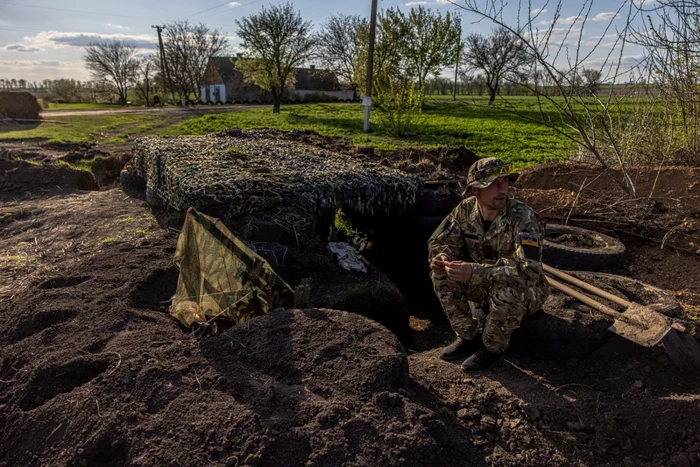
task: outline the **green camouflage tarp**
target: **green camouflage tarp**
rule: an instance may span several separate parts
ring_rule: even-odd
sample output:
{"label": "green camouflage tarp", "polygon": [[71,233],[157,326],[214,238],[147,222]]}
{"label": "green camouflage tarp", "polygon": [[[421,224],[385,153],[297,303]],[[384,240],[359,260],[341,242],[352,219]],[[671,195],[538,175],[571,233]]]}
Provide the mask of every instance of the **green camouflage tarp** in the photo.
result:
{"label": "green camouflage tarp", "polygon": [[293,305],[294,292],[274,271],[268,263],[229,231],[220,220],[189,209],[179,238],[175,255],[175,263],[180,270],[177,288],[171,311],[172,315],[188,328],[196,321],[201,322],[224,311],[224,315],[237,324],[280,307],[289,308]]}

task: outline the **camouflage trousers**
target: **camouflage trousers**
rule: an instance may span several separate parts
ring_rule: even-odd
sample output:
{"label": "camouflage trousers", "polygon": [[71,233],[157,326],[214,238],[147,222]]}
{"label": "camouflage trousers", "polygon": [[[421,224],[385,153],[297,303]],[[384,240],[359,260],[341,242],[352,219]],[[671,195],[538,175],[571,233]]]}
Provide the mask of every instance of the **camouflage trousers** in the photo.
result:
{"label": "camouflage trousers", "polygon": [[517,276],[498,274],[478,283],[468,282],[459,283],[448,279],[446,275],[441,275],[431,272],[431,277],[435,292],[456,335],[464,339],[473,339],[479,332],[483,332],[483,344],[490,352],[503,352],[508,346],[511,333],[520,326],[522,319],[540,309],[547,295],[547,287],[528,284]]}

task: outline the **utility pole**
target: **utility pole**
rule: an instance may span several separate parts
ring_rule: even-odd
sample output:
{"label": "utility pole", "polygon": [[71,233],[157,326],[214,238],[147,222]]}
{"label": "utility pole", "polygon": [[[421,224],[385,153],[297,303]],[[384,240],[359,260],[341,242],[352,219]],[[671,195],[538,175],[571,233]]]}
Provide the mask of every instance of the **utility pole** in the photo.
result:
{"label": "utility pole", "polygon": [[376,29],[377,4],[377,0],[372,0],[370,27],[369,49],[367,71],[366,95],[363,100],[363,106],[365,107],[364,116],[364,131],[369,133],[370,129],[369,120],[370,122],[370,110],[372,102],[371,94],[372,96],[373,71],[374,53]]}
{"label": "utility pole", "polygon": [[167,61],[165,56],[163,43],[162,38],[162,32],[167,26],[153,25],[151,26],[157,30],[159,43],[160,55],[161,69],[164,75],[164,80],[166,88],[165,92],[163,97],[165,98],[165,94],[167,94],[167,90],[170,89],[172,102],[176,101],[175,100],[174,92],[172,89]]}

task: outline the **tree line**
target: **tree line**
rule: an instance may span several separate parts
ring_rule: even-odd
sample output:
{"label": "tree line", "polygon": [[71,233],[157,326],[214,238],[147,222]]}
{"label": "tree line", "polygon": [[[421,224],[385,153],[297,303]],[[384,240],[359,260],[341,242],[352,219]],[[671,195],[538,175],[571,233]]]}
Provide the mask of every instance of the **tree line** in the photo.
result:
{"label": "tree line", "polygon": [[[427,91],[436,87],[448,88],[442,73],[446,68],[458,69],[452,82],[453,93],[488,93],[492,104],[502,84],[524,78],[529,58],[524,48],[514,35],[501,28],[487,35],[473,34],[462,37],[461,18],[456,14],[435,12],[421,5],[405,13],[397,8],[390,8],[378,14],[374,73],[379,103],[396,101],[395,96],[410,91],[420,106]],[[291,3],[274,5],[236,21],[236,33],[241,40],[243,52],[237,57],[236,66],[248,81],[270,92],[273,102],[273,111],[278,112],[285,95],[293,85],[294,70],[306,63],[317,60],[337,76],[343,87],[353,90],[357,98],[365,91],[369,38],[369,20],[358,15],[335,15],[328,18],[315,33],[312,22],[304,20]],[[140,99],[149,102],[156,93],[162,100],[169,94],[172,100],[180,101],[197,94],[202,83],[208,58],[227,51],[229,37],[218,29],[211,29],[205,25],[183,21],[166,24],[163,36],[163,54],[140,55],[134,47],[118,40],[106,40],[86,47],[84,61],[96,82],[110,85],[121,102],[127,99],[127,90],[132,89]],[[599,82],[587,80],[592,90]]]}

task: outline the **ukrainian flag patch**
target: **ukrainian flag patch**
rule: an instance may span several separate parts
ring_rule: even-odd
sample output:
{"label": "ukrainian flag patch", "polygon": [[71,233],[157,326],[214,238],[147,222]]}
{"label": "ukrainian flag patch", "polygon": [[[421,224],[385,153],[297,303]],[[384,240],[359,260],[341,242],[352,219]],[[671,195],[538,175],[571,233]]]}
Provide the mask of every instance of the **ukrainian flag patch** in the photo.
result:
{"label": "ukrainian flag patch", "polygon": [[529,246],[538,248],[539,246],[539,241],[537,237],[528,234],[522,233],[521,236],[521,244],[525,246]]}

